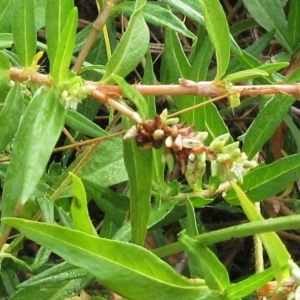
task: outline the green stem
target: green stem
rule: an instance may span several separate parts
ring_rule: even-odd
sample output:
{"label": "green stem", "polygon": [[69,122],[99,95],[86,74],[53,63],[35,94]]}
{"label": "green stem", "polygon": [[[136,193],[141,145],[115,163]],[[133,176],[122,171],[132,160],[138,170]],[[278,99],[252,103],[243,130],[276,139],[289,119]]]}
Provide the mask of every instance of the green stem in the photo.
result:
{"label": "green stem", "polygon": [[[247,223],[227,228],[214,231],[209,233],[205,233],[194,238],[204,244],[213,244],[235,238],[239,238],[253,235],[266,232],[288,230],[300,228],[300,215],[295,215],[291,216],[281,217],[274,219],[270,219],[259,221]],[[175,242],[175,243],[162,247],[152,250],[152,252],[159,257],[164,257],[176,253],[183,251],[183,246],[179,242]]]}

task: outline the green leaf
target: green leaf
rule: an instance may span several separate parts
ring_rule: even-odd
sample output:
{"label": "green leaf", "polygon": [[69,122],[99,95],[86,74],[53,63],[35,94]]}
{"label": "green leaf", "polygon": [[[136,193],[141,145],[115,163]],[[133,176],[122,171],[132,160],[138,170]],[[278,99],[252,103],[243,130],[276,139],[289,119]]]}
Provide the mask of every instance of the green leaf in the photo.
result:
{"label": "green leaf", "polygon": [[72,172],[79,164],[83,164],[84,159],[84,165],[81,169],[77,174],[82,180],[86,180],[92,183],[99,184],[100,182],[102,186],[109,186],[117,184],[128,180],[128,176],[124,165],[122,140],[120,137],[107,139],[101,142],[97,149],[90,158],[86,161],[85,152],[77,156],[75,160],[67,170],[62,175],[53,187],[54,189],[59,187],[66,178],[68,176],[68,172]]}
{"label": "green leaf", "polygon": [[[170,201],[165,201],[160,203],[160,201],[158,201],[153,205],[152,206],[147,226],[147,230],[153,227],[155,227],[155,225],[161,221],[172,212],[178,202],[173,200],[168,200]],[[118,229],[118,230],[113,237],[113,239],[128,242],[130,239],[131,229],[130,222],[127,222],[125,225]]]}
{"label": "green leaf", "polygon": [[203,11],[204,17],[205,26],[208,32],[211,41],[215,48],[217,61],[217,73],[215,79],[217,82],[225,74],[229,63],[230,55],[230,36],[229,29],[225,14],[219,0],[199,0]]}
{"label": "green leaf", "polygon": [[[28,299],[37,300],[53,300],[70,299],[70,297],[74,297],[78,295],[82,289],[92,283],[93,279],[90,275],[76,279],[73,279],[44,284],[39,286],[40,287],[35,286],[31,286],[20,289],[10,297],[10,300],[24,300]],[[56,274],[56,277],[60,275]]]}
{"label": "green leaf", "polygon": [[19,83],[15,83],[11,89],[7,96],[3,107],[0,113],[0,126],[1,130],[0,141],[0,152],[2,152],[14,136],[18,128],[19,121],[23,110],[23,94],[21,90],[21,87]]}
{"label": "green leaf", "polygon": [[57,49],[55,53],[55,56],[53,60],[53,64],[50,65],[50,74],[56,84],[67,79],[68,75],[69,68],[72,56],[75,43],[77,26],[78,20],[78,15],[77,8],[73,8],[69,14],[60,37],[59,42],[57,45]]}
{"label": "green leaf", "polygon": [[73,110],[69,110],[66,116],[65,123],[71,128],[77,131],[82,134],[86,135],[90,137],[95,138],[107,135],[109,134],[99,126],[86,117],[82,114],[78,112]]}
{"label": "green leaf", "polygon": [[261,150],[263,146],[272,135],[284,118],[285,115],[295,100],[294,98],[288,95],[277,95],[267,102],[263,109],[259,113],[254,120],[243,137],[243,151],[247,154],[249,159],[251,159]]}
{"label": "green leaf", "polygon": [[[205,105],[204,109],[205,113],[203,117],[204,117],[205,123],[205,130],[209,132],[211,139],[214,139],[219,136],[223,134],[228,133],[228,128],[220,115],[216,106],[212,104],[210,105]],[[229,142],[233,141],[231,136],[230,135]],[[216,120],[213,123],[212,120]]]}
{"label": "green leaf", "polygon": [[[164,174],[165,166],[162,162],[163,149],[152,149],[152,166],[153,170],[152,171],[153,189],[160,193],[164,193],[168,188],[164,178]],[[146,55],[146,63],[142,83],[145,84],[152,85],[156,83],[156,79],[153,68],[153,64],[150,51],[148,51]],[[156,109],[155,96],[149,95],[151,96],[144,96],[147,102],[148,112],[148,118],[154,118],[156,114]]]}
{"label": "green leaf", "polygon": [[203,278],[204,278],[207,285],[211,290],[219,291],[223,291],[230,285],[229,276],[227,271],[225,267],[219,260],[215,254],[206,246],[185,234],[184,232],[181,232],[179,236],[179,243],[183,245],[184,250],[188,253],[189,259],[192,259],[193,263],[198,265],[202,271]]}
{"label": "green leaf", "polygon": [[110,220],[114,222],[117,228],[121,227],[123,224],[129,209],[129,198],[126,196],[113,191],[108,187],[104,187],[99,183],[91,182],[87,180],[83,180],[84,185],[87,192],[88,198],[93,200],[99,208]]}
{"label": "green leaf", "polygon": [[179,11],[184,15],[185,15],[192,20],[202,25],[204,25],[204,19],[203,15],[200,12],[200,6],[198,2],[193,0],[183,0],[185,1],[177,0],[163,0],[163,2],[167,3],[177,11]]}
{"label": "green leaf", "polygon": [[87,204],[87,202],[85,190],[82,182],[81,179],[74,174],[71,173],[73,186],[72,185],[73,193],[73,200],[71,206],[72,224],[73,222],[74,229],[76,229],[91,235],[97,235],[96,231],[90,219]]}
{"label": "green leaf", "polygon": [[8,72],[11,66],[8,55],[3,51],[0,51],[0,68],[1,72],[0,77],[0,83],[2,83],[7,77],[9,82],[10,81],[9,72]]}
{"label": "green leaf", "polygon": [[[195,47],[195,54],[191,62],[190,73],[187,78],[189,78],[197,82],[197,81],[206,80],[206,77],[213,53],[213,47],[208,37],[207,36],[203,37],[200,34],[198,37],[198,41]],[[205,107],[203,106],[192,110],[181,115],[181,120],[183,121],[187,120],[188,124],[194,124],[196,130],[205,130]],[[181,97],[176,97],[175,100],[177,105],[179,109],[183,109],[197,104],[206,100],[206,97],[192,96],[185,96]],[[222,117],[212,120],[206,120],[215,124],[220,120],[223,124]],[[170,65],[169,71],[173,72]],[[207,105],[213,105],[212,103]]]}
{"label": "green leaf", "polygon": [[67,262],[62,263],[54,266],[30,278],[18,285],[18,288],[24,288],[28,287],[35,286],[37,287],[42,285],[51,283],[55,283],[67,280],[68,279],[73,279],[83,277],[88,275],[87,271],[83,269],[75,267]]}
{"label": "green leaf", "polygon": [[[297,180],[300,176],[300,170],[298,166],[300,165],[300,154],[298,153],[281,159],[274,162],[268,165],[259,167],[253,170],[247,174],[244,178],[243,184],[240,185],[242,189],[252,201],[260,201],[268,198],[275,195],[280,192],[284,190],[287,186]],[[228,202],[232,203],[237,204],[236,194],[231,190],[225,197]]]}
{"label": "green leaf", "polygon": [[[143,13],[145,20],[149,23],[159,27],[166,27],[177,32],[182,34],[192,39],[194,44],[196,41],[196,36],[192,32],[188,30],[185,24],[175,15],[169,10],[163,7],[156,3],[148,2],[143,9]],[[135,4],[132,0],[128,2],[124,2],[117,6],[117,8],[122,10],[126,15],[130,15],[133,13]]]}
{"label": "green leaf", "polygon": [[13,31],[14,43],[18,57],[22,66],[26,68],[30,67],[34,58],[36,49],[36,45],[37,37],[35,27],[35,0],[31,0],[21,1],[15,0],[14,3]]}
{"label": "green leaf", "polygon": [[[175,300],[185,299],[186,300],[194,300],[207,293],[208,291],[202,280],[195,280],[191,281],[178,274],[167,264],[145,249],[136,245],[122,242],[95,237],[82,232],[44,223],[36,222],[13,218],[5,218],[3,221],[7,224],[13,226],[24,234],[30,239],[50,249],[58,255],[73,265],[85,269],[91,274],[100,280],[101,283],[109,289],[124,297],[135,300],[162,299],[169,298]],[[143,292],[147,289],[147,293]]]}
{"label": "green leaf", "polygon": [[272,30],[267,33],[257,41],[248,47],[244,51],[239,47],[237,43],[231,43],[231,49],[235,56],[231,61],[228,70],[227,69],[228,74],[238,71],[242,69],[241,66],[245,69],[258,68],[261,66],[261,62],[257,58],[262,52],[270,43],[274,36],[276,30]]}
{"label": "green leaf", "polygon": [[62,37],[62,33],[66,25],[67,20],[74,6],[74,0],[57,0],[55,1],[51,0],[47,0],[46,13],[46,27],[47,49],[47,53],[50,61],[50,65],[53,65],[56,56],[56,52],[59,50],[59,45],[61,41]]}
{"label": "green leaf", "polygon": [[111,74],[117,75],[123,78],[127,75],[139,64],[141,60],[144,56],[148,48],[150,36],[148,27],[144,19],[142,9],[136,9],[129,22],[128,27],[115,51],[106,66],[106,71],[101,81],[103,83],[113,83],[114,81]]}
{"label": "green leaf", "polygon": [[258,67],[259,70],[262,70],[267,72],[268,73],[277,72],[277,71],[287,67],[290,64],[287,62],[279,62],[277,63],[272,63],[263,65]]}
{"label": "green leaf", "polygon": [[[290,274],[288,264],[288,260],[290,259],[290,255],[287,250],[283,243],[275,232],[271,232],[265,233],[258,234],[269,257],[271,265],[273,269],[275,278],[279,284],[285,279],[289,278]],[[264,219],[257,210],[253,204],[248,198],[239,186],[233,182],[231,182],[231,185],[237,195],[243,210],[247,217],[251,222],[260,221]]]}
{"label": "green leaf", "polygon": [[[123,154],[123,149],[122,142],[121,138],[111,138],[102,142],[93,155],[85,164],[81,170],[76,174],[83,180],[87,180],[91,182],[98,183],[100,182],[102,186],[110,186],[128,180],[128,176],[124,165]],[[78,157],[78,159],[71,166],[67,171],[72,171],[81,161],[85,153],[84,153]]]}
{"label": "green leaf", "polygon": [[268,76],[269,74],[265,71],[258,69],[248,69],[250,70],[245,70],[233,73],[230,74],[225,77],[224,80],[229,82],[232,83],[240,82],[258,77],[264,76]]}
{"label": "green leaf", "polygon": [[9,33],[0,33],[0,49],[11,48],[13,45],[13,35]]}
{"label": "green leaf", "polygon": [[114,81],[118,84],[122,92],[123,96],[134,103],[137,108],[138,112],[141,117],[141,118],[145,120],[148,116],[148,108],[147,103],[145,99],[140,92],[139,92],[122,78],[118,76],[113,74],[112,77]]}
{"label": "green leaf", "polygon": [[273,270],[270,268],[266,270],[256,274],[250,276],[244,280],[238,282],[234,284],[229,286],[225,291],[226,299],[236,300],[248,296],[269,282],[274,278]]}
{"label": "green leaf", "polygon": [[195,213],[194,207],[193,207],[192,203],[189,198],[187,198],[186,203],[186,210],[187,214],[186,221],[186,231],[189,237],[190,236],[195,236],[199,234],[197,226],[196,218]]}
{"label": "green leaf", "polygon": [[189,62],[185,54],[178,36],[176,33],[166,28],[165,31],[165,49],[163,58],[166,62],[172,82],[177,84],[179,78],[188,78],[188,76],[191,71],[191,67]]}
{"label": "green leaf", "polygon": [[293,46],[293,50],[295,50],[299,47],[300,39],[299,26],[300,28],[300,2],[296,0],[290,0],[289,4],[288,23],[288,33],[291,39],[291,42]]}
{"label": "green leaf", "polygon": [[[54,88],[49,89],[42,87],[36,92],[29,105],[24,115],[15,137],[14,145],[9,166],[7,172],[3,188],[2,207],[2,217],[14,215],[18,203],[24,204],[29,197],[33,194],[42,176],[56,142],[61,133],[63,127],[65,111],[56,95]],[[3,222],[0,229],[3,230]]]}
{"label": "green leaf", "polygon": [[[123,142],[124,160],[129,179],[130,197],[130,206],[131,228],[131,242],[143,246],[146,234],[148,221],[150,214],[151,185],[152,183],[152,149],[143,149],[142,147],[138,147],[135,140],[131,139]],[[129,128],[130,124],[127,118],[123,116],[123,124],[124,128]]]}
{"label": "green leaf", "polygon": [[0,32],[3,33],[11,33],[12,31],[12,24],[14,9],[14,5],[12,5],[12,1],[10,0],[4,0],[0,1]]}
{"label": "green leaf", "polygon": [[281,42],[283,46],[287,48],[289,52],[292,52],[293,45],[292,44],[290,38],[288,34],[288,26],[284,11],[283,10],[283,6],[280,0],[266,0],[262,1],[258,0],[243,0],[246,7],[249,12],[258,23],[268,31],[271,31],[272,29],[276,29],[275,37]]}

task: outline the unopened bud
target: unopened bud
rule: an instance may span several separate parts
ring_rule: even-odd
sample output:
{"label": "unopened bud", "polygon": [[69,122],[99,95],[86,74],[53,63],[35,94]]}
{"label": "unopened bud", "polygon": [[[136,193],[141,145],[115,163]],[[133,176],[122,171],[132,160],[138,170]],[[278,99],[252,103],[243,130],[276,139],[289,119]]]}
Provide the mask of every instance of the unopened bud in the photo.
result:
{"label": "unopened bud", "polygon": [[202,132],[197,132],[194,137],[201,142],[203,142],[208,136],[208,132],[204,132],[206,131]]}
{"label": "unopened bud", "polygon": [[244,168],[247,168],[252,169],[254,168],[259,164],[255,161],[250,161],[246,160],[243,165]]}
{"label": "unopened bud", "polygon": [[169,118],[171,119],[166,119],[163,123],[164,125],[169,126],[175,125],[179,123],[179,118]]}
{"label": "unopened bud", "polygon": [[188,157],[189,161],[193,162],[195,160],[196,156],[193,152],[191,152]]}
{"label": "unopened bud", "polygon": [[199,147],[203,144],[200,141],[194,138],[183,138],[182,140],[182,144],[184,148],[186,148],[190,149]]}
{"label": "unopened bud", "polygon": [[179,151],[182,150],[183,147],[182,138],[181,134],[178,134],[176,138],[174,140],[172,146],[175,151]]}
{"label": "unopened bud", "polygon": [[216,161],[218,164],[222,164],[225,163],[229,158],[230,160],[230,155],[228,154],[218,154],[217,159],[216,157]]}
{"label": "unopened bud", "polygon": [[235,149],[231,152],[230,157],[234,160],[236,160],[241,157],[241,152],[240,148],[237,148]]}
{"label": "unopened bud", "polygon": [[223,153],[230,154],[239,147],[239,143],[238,141],[233,143],[232,143],[225,146],[221,149],[222,154]]}
{"label": "unopened bud", "polygon": [[163,123],[164,125],[164,123],[167,119],[168,114],[168,110],[166,109],[164,109],[160,115],[160,117]]}
{"label": "unopened bud", "polygon": [[167,148],[171,148],[173,143],[173,138],[170,136],[168,136],[165,141],[165,145]]}
{"label": "unopened bud", "polygon": [[158,129],[154,131],[153,136],[154,140],[157,140],[162,139],[165,133],[164,132],[162,129]]}
{"label": "unopened bud", "polygon": [[211,162],[211,174],[214,178],[217,174],[218,172],[218,165],[216,161],[214,160],[212,161]]}

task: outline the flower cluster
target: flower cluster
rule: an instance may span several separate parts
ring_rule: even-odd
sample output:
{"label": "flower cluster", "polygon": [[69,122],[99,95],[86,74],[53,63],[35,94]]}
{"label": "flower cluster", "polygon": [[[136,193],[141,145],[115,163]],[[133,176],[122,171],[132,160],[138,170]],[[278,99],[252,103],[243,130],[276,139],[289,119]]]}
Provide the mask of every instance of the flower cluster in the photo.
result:
{"label": "flower cluster", "polygon": [[167,110],[164,110],[161,115],[157,115],[154,120],[147,120],[142,124],[133,127],[124,135],[124,140],[135,137],[138,145],[147,148],[152,147],[157,148],[164,147],[164,158],[170,171],[176,167],[180,169],[182,174],[184,174],[189,184],[194,191],[198,191],[202,189],[202,177],[206,170],[206,163],[210,161],[211,176],[217,176],[220,182],[233,181],[243,182],[243,176],[258,164],[254,161],[249,161],[246,154],[240,150],[238,141],[227,145],[226,144],[231,136],[227,133],[215,138],[207,147],[204,142],[208,136],[208,132],[194,132],[194,126],[185,127],[185,123],[180,123],[178,118],[167,119]]}
{"label": "flower cluster", "polygon": [[77,105],[85,98],[95,90],[95,87],[91,85],[83,85],[83,81],[82,80],[79,76],[76,76],[70,80],[66,83],[60,83],[59,87],[61,91],[60,97],[61,95],[61,102],[63,106],[67,109],[77,109]]}

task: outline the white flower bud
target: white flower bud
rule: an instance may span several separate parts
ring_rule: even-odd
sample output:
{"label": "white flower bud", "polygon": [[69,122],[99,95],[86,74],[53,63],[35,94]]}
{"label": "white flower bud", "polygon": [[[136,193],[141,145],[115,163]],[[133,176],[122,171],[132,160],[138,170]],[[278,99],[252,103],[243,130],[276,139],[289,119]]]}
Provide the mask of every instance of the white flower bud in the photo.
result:
{"label": "white flower bud", "polygon": [[183,138],[182,140],[182,144],[184,148],[186,148],[190,149],[199,147],[203,144],[200,141],[194,138]]}
{"label": "white flower bud", "polygon": [[173,143],[173,138],[170,136],[168,136],[165,141],[165,145],[167,148],[171,148]]}
{"label": "white flower bud", "polygon": [[203,142],[208,136],[208,132],[204,132],[206,131],[202,132],[197,132],[194,137],[195,138],[201,142]]}
{"label": "white flower bud", "polygon": [[182,138],[181,134],[178,134],[176,138],[174,140],[172,146],[175,151],[179,151],[182,150],[183,146],[182,142]]}

